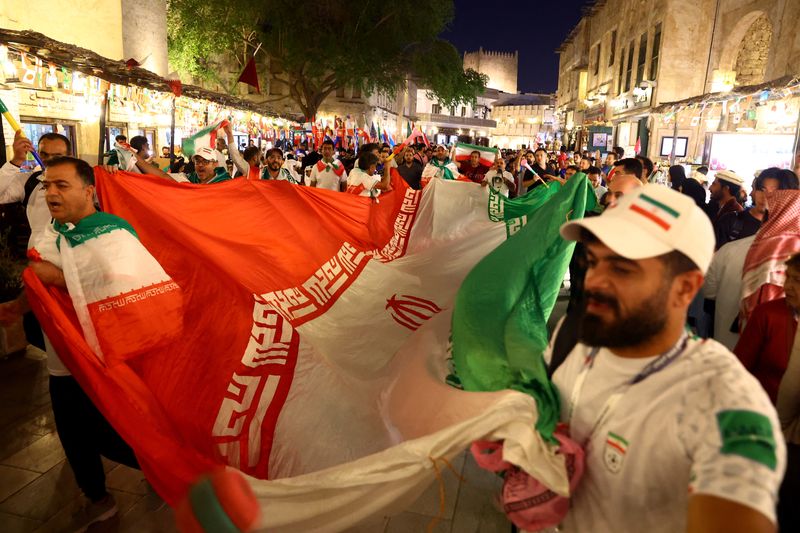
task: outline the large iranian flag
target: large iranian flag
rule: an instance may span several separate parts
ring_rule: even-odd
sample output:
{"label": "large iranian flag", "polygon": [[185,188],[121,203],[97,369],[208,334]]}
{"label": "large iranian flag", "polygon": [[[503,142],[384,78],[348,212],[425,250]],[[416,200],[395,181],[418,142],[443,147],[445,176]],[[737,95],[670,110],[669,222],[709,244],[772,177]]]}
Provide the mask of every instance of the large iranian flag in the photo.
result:
{"label": "large iranian flag", "polygon": [[[456,293],[472,268],[500,245],[514,242],[529,248],[536,245],[536,231],[511,236],[510,227],[522,227],[538,201],[524,198],[492,219],[488,216],[489,192],[476,184],[435,180],[422,192],[409,189],[398,175],[393,176],[394,191],[380,196],[380,201],[275,181],[233,180],[211,186],[196,186],[121,172],[111,175],[97,168],[98,194],[104,209],[129,221],[143,244],[183,292],[183,334],[168,345],[108,365],[85,342],[78,317],[65,293],[43,287],[29,270],[25,275],[30,301],[62,359],[108,419],[134,449],[148,479],[158,493],[174,506],[201,474],[223,464],[242,471],[262,506],[263,527],[270,531],[339,531],[367,519],[402,511],[433,481],[443,464],[478,440],[505,440],[509,460],[562,495],[569,491],[564,463],[537,430],[537,406],[531,395],[515,391],[470,392],[447,386],[450,328]],[[508,277],[512,261],[487,274],[498,280]],[[574,199],[573,189],[554,195],[565,209]],[[481,327],[487,336],[503,333]]]}

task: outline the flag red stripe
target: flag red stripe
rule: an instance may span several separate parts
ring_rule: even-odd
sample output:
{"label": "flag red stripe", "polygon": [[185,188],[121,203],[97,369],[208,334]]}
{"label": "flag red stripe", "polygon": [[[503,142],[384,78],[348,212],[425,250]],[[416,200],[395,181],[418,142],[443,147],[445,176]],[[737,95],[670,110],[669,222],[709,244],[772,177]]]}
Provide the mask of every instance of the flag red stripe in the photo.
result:
{"label": "flag red stripe", "polygon": [[636,212],[644,216],[652,221],[664,229],[668,231],[671,226],[666,222],[652,213],[634,204],[635,205],[631,205],[631,209]]}

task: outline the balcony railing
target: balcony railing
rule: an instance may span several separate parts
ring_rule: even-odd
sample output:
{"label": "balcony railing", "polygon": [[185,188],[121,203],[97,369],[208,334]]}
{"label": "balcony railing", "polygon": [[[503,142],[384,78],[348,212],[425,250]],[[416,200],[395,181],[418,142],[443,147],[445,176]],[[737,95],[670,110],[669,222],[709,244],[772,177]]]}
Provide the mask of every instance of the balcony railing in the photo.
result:
{"label": "balcony railing", "polygon": [[462,117],[443,114],[419,113],[417,116],[417,120],[421,122],[426,122],[444,124],[455,126],[465,126],[475,128],[495,128],[497,124],[496,120],[483,119],[468,117]]}

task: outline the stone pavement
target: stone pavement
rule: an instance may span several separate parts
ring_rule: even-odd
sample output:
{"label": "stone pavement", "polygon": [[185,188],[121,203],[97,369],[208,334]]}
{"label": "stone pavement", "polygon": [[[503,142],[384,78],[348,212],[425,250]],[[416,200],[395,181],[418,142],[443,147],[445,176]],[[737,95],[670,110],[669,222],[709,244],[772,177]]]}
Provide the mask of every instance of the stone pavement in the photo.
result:
{"label": "stone pavement", "polygon": [[[65,458],[55,430],[48,389],[48,377],[43,353],[32,347],[0,360],[0,533],[61,532],[81,501],[81,496]],[[451,463],[464,479],[463,483],[448,469],[443,468],[443,481],[445,490],[444,513],[433,531],[460,533],[509,533],[512,526],[492,502],[501,485],[500,478],[478,468],[466,452]],[[171,533],[176,531],[172,510],[153,491],[140,472],[106,460],[107,486],[117,500],[120,511],[117,517],[91,528],[89,532]],[[422,532],[440,511],[439,483],[433,483],[419,499],[403,513],[354,528],[353,533],[393,533]],[[562,296],[552,318],[562,316],[565,302]]]}

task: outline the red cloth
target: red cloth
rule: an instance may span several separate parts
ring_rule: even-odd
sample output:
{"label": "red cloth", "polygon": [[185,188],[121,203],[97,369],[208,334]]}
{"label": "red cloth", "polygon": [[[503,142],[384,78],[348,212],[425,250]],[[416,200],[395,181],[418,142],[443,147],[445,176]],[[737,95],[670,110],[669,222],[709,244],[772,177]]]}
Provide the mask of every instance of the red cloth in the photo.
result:
{"label": "red cloth", "polygon": [[743,364],[758,380],[775,404],[780,383],[787,366],[797,326],[793,311],[788,307],[785,297],[758,305],[753,312],[735,348],[734,352]]}
{"label": "red cloth", "polygon": [[469,161],[465,161],[460,165],[459,172],[463,175],[467,177],[471,181],[475,183],[482,183],[488,168],[481,165],[476,166],[478,167],[473,167]]}

